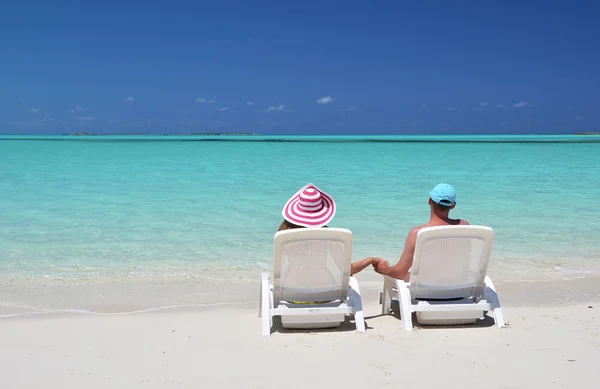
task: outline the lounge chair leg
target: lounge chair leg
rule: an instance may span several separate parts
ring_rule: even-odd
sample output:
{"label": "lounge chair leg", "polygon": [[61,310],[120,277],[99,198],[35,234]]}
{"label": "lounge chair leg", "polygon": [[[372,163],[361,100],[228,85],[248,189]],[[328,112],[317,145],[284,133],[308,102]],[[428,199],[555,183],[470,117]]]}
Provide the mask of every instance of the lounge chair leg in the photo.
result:
{"label": "lounge chair leg", "polygon": [[261,276],[261,293],[260,310],[262,335],[269,336],[271,332],[271,324],[272,320],[271,313],[271,307],[272,303],[271,292],[270,288],[269,277],[267,273],[263,273]]}
{"label": "lounge chair leg", "polygon": [[505,325],[503,314],[500,304],[499,298],[492,281],[487,275],[485,281],[485,298],[490,302],[495,322],[498,328],[504,327]]}
{"label": "lounge chair leg", "polygon": [[413,330],[412,318],[411,299],[410,291],[407,283],[401,280],[396,280],[396,285],[398,290],[399,298],[400,312],[404,330],[409,331]]}
{"label": "lounge chair leg", "polygon": [[361,310],[354,313],[356,326],[358,332],[366,332],[366,330],[364,318],[364,312]]}
{"label": "lounge chair leg", "polygon": [[364,318],[364,314],[362,306],[362,300],[358,283],[355,277],[350,277],[349,282],[349,304],[353,307],[354,311],[354,315],[356,328],[358,332],[364,332],[366,331]]}
{"label": "lounge chair leg", "polygon": [[262,301],[263,297],[262,288],[263,290],[262,283],[262,279],[261,282],[259,294],[258,311],[258,317],[261,318],[262,316]]}
{"label": "lounge chair leg", "polygon": [[384,281],[382,299],[382,314],[390,314],[391,310],[391,306],[392,294],[395,281],[391,277],[384,276]]}

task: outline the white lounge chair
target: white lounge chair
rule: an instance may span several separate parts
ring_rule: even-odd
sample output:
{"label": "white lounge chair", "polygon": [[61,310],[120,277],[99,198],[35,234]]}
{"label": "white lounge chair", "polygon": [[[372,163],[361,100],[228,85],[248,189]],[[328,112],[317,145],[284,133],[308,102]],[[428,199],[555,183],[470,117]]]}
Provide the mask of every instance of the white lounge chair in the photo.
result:
{"label": "white lounge chair", "polygon": [[380,298],[383,314],[390,314],[392,297],[399,300],[401,318],[404,330],[413,331],[412,313],[416,312],[417,321],[424,325],[448,325],[471,324],[484,317],[485,312],[492,311],[497,327],[504,327],[504,320],[498,296],[491,280],[486,274],[495,235],[491,228],[483,226],[442,226],[423,228],[418,232],[411,274],[409,283],[385,276]]}
{"label": "white lounge chair", "polygon": [[262,335],[270,335],[273,316],[281,316],[283,328],[332,328],[340,325],[348,314],[354,314],[357,331],[364,332],[365,328],[361,297],[357,280],[350,276],[353,237],[350,231],[345,229],[329,228],[307,229],[302,228],[277,232],[274,239],[274,277],[271,283],[268,273],[262,273],[261,282],[259,315],[262,319]]}

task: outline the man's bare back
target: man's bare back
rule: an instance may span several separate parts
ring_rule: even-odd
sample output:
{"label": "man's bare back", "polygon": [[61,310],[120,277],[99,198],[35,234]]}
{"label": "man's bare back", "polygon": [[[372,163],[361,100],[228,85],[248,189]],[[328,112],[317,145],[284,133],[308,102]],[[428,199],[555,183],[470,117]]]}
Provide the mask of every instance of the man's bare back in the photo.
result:
{"label": "man's bare back", "polygon": [[463,219],[453,219],[448,216],[450,210],[454,208],[456,204],[455,198],[456,194],[454,188],[446,184],[438,184],[430,194],[429,205],[431,210],[430,219],[427,223],[417,226],[411,229],[407,236],[403,252],[397,264],[392,266],[383,260],[374,265],[376,272],[395,278],[401,279],[409,276],[409,271],[412,265],[416,243],[417,234],[422,228],[439,226],[458,225],[469,225],[469,222]]}

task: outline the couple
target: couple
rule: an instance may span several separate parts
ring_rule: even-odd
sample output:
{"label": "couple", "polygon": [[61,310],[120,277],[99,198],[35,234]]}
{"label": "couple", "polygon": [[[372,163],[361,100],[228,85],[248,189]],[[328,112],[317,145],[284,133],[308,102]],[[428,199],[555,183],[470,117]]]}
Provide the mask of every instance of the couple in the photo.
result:
{"label": "couple", "polygon": [[[413,260],[417,234],[420,229],[427,227],[453,225],[468,225],[467,220],[451,219],[448,213],[456,206],[456,192],[452,185],[441,183],[434,187],[429,196],[430,220],[426,223],[415,227],[408,233],[403,252],[395,265],[391,265],[381,258],[371,257],[351,264],[351,276],[372,265],[377,273],[408,281],[409,273]],[[283,209],[282,213],[284,220],[280,226],[279,231],[297,228],[317,228],[326,227],[335,215],[336,207],[333,198],[312,184],[308,184],[302,188],[293,196],[287,202]]]}

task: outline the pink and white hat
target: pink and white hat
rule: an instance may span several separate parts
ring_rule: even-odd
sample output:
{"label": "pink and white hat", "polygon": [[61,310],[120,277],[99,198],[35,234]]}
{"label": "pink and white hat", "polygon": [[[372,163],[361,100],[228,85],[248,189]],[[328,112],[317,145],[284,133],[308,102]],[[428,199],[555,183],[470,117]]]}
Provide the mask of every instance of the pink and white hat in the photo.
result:
{"label": "pink and white hat", "polygon": [[335,215],[336,209],[335,203],[332,197],[320,190],[312,184],[307,184],[288,200],[282,211],[283,218],[291,223],[305,227],[312,227],[316,228],[324,226],[332,220]]}

